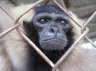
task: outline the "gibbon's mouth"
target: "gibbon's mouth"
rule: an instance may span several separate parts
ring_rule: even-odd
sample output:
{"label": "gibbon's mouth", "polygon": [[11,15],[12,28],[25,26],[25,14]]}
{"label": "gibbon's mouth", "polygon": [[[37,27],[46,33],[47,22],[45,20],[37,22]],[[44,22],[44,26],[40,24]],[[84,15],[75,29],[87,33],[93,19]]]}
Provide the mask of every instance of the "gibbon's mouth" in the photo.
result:
{"label": "gibbon's mouth", "polygon": [[62,50],[67,46],[68,40],[56,39],[45,39],[47,40],[40,41],[40,44],[41,48],[45,49],[46,50]]}
{"label": "gibbon's mouth", "polygon": [[55,38],[51,39],[53,38],[49,39],[42,40],[46,42],[47,41],[52,41],[50,40],[59,41],[65,41],[63,39]]}

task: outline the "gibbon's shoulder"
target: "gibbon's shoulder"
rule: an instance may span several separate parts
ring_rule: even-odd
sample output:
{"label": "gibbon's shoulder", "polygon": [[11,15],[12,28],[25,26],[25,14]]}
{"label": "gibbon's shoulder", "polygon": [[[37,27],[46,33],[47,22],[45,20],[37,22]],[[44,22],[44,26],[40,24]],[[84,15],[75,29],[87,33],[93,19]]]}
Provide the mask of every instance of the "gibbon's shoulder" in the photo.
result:
{"label": "gibbon's shoulder", "polygon": [[[72,70],[77,71],[96,71],[96,66],[95,68],[96,64],[96,50],[94,49],[87,49],[86,47],[86,49],[82,47],[77,48],[79,47],[76,48],[72,50],[72,51],[68,56],[61,64],[60,66],[61,70],[68,71],[74,71]],[[63,68],[63,69],[62,70],[62,68]]]}

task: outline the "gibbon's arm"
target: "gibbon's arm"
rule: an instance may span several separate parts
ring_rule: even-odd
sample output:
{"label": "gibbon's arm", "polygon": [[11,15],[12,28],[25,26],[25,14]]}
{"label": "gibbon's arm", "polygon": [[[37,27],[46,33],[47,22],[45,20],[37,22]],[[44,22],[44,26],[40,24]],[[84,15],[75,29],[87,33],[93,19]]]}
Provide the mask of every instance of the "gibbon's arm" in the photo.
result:
{"label": "gibbon's arm", "polygon": [[[29,54],[28,49],[25,42],[17,32],[15,29],[14,31],[13,31],[9,33],[5,36],[1,38],[0,39],[0,71],[15,71],[13,70],[18,71],[25,71],[27,70],[27,66],[29,66],[25,64],[27,64],[27,59],[29,58],[28,54],[28,52]],[[15,24],[14,23],[6,14],[7,13],[4,13],[0,8],[0,18],[1,16],[0,21],[0,33],[6,30]],[[15,18],[15,16],[19,16],[21,14],[17,15],[15,12],[14,7],[10,7],[8,4],[8,8],[4,6],[5,8],[9,13],[9,14]],[[16,10],[20,12],[18,13],[21,13],[19,9]]]}

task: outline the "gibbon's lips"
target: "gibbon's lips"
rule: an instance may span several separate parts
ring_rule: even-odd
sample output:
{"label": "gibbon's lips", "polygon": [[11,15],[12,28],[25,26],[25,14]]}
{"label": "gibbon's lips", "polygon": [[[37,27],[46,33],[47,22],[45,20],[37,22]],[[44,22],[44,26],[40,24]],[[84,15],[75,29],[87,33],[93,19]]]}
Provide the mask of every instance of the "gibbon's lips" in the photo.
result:
{"label": "gibbon's lips", "polygon": [[64,46],[65,48],[68,42],[68,40],[56,39],[48,39],[46,40],[40,41],[40,44],[41,48],[48,50],[60,50],[64,49]]}

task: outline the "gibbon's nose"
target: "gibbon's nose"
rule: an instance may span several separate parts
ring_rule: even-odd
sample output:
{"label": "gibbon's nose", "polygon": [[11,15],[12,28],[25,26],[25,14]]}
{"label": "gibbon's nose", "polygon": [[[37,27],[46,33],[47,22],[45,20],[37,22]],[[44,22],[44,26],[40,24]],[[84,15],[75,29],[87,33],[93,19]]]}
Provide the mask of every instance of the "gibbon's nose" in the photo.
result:
{"label": "gibbon's nose", "polygon": [[56,35],[58,33],[59,29],[57,25],[51,25],[50,28],[50,33],[54,33]]}

